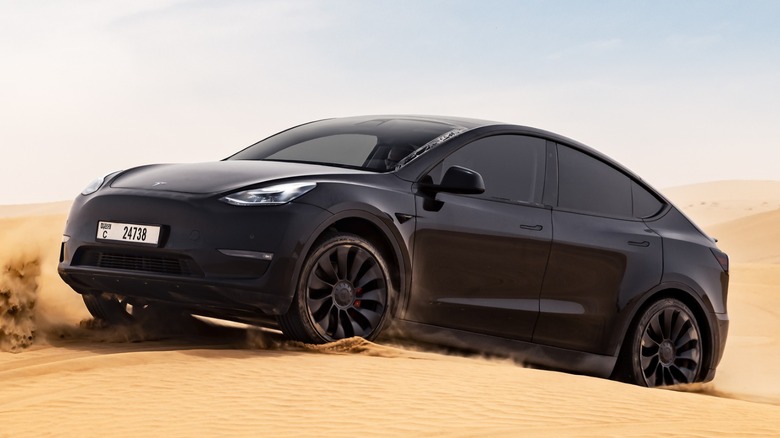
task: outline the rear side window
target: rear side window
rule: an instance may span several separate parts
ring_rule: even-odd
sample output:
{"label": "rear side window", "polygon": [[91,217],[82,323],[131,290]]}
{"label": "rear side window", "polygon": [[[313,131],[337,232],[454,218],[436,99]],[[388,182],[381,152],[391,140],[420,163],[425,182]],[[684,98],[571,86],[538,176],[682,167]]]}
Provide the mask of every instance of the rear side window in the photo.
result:
{"label": "rear side window", "polygon": [[632,182],[628,176],[606,163],[584,153],[562,145],[558,145],[559,183],[559,194],[558,207],[575,210],[606,216],[633,217],[632,194]]}
{"label": "rear side window", "polygon": [[545,166],[546,141],[538,138],[519,135],[497,135],[476,140],[457,150],[445,159],[439,168],[441,175],[435,181],[439,181],[444,172],[452,166],[457,165],[471,169],[481,174],[485,183],[485,192],[477,197],[495,200],[535,203],[541,203]]}

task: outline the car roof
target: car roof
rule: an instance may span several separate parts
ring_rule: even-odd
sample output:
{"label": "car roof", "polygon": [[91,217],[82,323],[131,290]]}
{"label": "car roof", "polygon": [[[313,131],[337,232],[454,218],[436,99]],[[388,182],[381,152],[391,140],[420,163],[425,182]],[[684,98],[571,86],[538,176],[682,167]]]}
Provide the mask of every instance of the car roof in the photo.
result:
{"label": "car roof", "polygon": [[447,124],[456,127],[471,129],[479,127],[495,125],[504,125],[504,123],[473,118],[445,116],[431,115],[390,114],[383,115],[370,115],[329,118],[316,121],[311,123],[330,121],[340,123],[351,124],[397,120],[406,120]]}
{"label": "car roof", "polygon": [[342,124],[346,125],[368,123],[384,123],[394,121],[414,121],[445,124],[450,126],[454,129],[463,128],[467,130],[490,127],[498,130],[507,129],[547,138],[551,140],[573,145],[583,149],[593,154],[609,160],[609,158],[598,151],[580,142],[556,133],[542,129],[524,125],[474,118],[436,115],[390,114],[382,115],[368,115],[330,118],[313,121],[305,124]]}
{"label": "car roof", "polygon": [[[529,126],[475,118],[434,115],[395,114],[379,114],[375,115],[367,115],[327,118],[310,122],[305,124],[330,123],[336,123],[353,124],[374,122],[379,123],[397,120],[405,120],[446,124],[451,125],[453,129],[460,128],[470,129],[490,127],[489,129],[498,131],[509,130],[541,137],[579,149],[604,161],[622,170],[645,185],[651,187],[642,178],[620,163],[600,151],[578,141],[554,132]],[[657,190],[652,190],[657,193]]]}
{"label": "car roof", "polygon": [[669,203],[668,199],[664,198],[660,193],[638,175],[623,165],[607,155],[596,149],[571,138],[546,130],[529,126],[474,118],[433,115],[387,114],[383,115],[373,115],[355,116],[324,119],[316,122],[327,121],[349,123],[382,122],[394,120],[407,120],[438,123],[450,125],[455,129],[460,128],[472,129],[489,127],[490,131],[514,131],[527,134],[534,135],[573,147],[608,163],[626,173]]}

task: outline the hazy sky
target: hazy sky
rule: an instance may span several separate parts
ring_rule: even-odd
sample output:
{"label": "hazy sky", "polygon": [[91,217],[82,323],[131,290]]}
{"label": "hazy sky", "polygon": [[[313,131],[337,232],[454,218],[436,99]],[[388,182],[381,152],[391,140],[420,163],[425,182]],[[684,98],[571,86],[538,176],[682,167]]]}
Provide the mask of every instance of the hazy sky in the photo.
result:
{"label": "hazy sky", "polygon": [[442,114],[482,118],[543,128],[577,139],[615,158],[659,188],[720,179],[780,179],[780,1],[364,1],[160,1],[26,1],[0,0],[0,204],[73,199],[90,180],[105,173],[146,163],[214,161],[288,126],[325,117],[388,113]]}

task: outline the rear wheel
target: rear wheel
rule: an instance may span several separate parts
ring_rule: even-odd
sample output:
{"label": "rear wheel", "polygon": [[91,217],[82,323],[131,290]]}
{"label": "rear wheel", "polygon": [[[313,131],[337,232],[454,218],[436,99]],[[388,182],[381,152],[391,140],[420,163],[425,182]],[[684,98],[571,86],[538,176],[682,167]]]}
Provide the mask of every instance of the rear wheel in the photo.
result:
{"label": "rear wheel", "polygon": [[348,233],[338,233],[321,240],[311,252],[304,263],[296,293],[288,313],[279,318],[280,325],[288,337],[305,342],[322,343],[355,336],[372,340],[379,334],[389,318],[394,297],[393,289],[386,261],[373,244],[359,236]]}
{"label": "rear wheel", "polygon": [[681,301],[671,298],[666,298],[655,303],[647,309],[634,328],[629,348],[632,379],[636,384],[651,387],[691,383],[700,380],[704,356],[702,334],[696,319],[690,309]]}

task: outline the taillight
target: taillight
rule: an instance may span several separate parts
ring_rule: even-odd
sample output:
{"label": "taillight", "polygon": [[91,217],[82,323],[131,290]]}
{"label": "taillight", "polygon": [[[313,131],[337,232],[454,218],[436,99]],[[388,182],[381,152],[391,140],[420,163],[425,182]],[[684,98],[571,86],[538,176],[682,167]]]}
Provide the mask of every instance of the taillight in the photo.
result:
{"label": "taillight", "polygon": [[716,248],[710,248],[714,256],[718,262],[721,266],[725,273],[729,274],[729,258],[727,254],[723,252]]}

